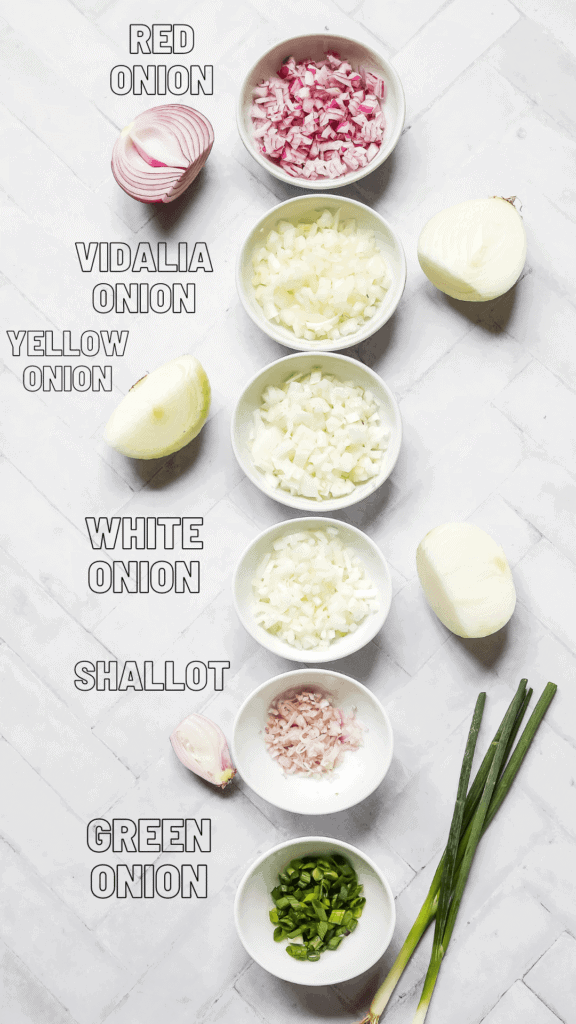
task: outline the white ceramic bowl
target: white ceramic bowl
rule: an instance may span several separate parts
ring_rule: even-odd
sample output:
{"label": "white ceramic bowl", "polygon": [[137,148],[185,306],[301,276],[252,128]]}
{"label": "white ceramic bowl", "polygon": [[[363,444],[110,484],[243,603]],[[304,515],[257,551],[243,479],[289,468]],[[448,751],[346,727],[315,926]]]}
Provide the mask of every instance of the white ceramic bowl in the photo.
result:
{"label": "white ceramic bowl", "polygon": [[[258,163],[281,181],[308,189],[331,189],[348,185],[364,177],[382,164],[394,149],[401,135],[405,118],[405,100],[402,86],[396,70],[382,55],[359,41],[327,33],[298,36],[278,43],[264,54],[248,72],[240,92],[237,110],[237,120],[240,136],[245,146]],[[277,75],[284,59],[293,55],[297,62],[308,59],[315,61],[323,60],[328,50],[334,50],[356,70],[361,67],[384,78],[387,88],[386,100],[380,104],[385,116],[386,128],[383,141],[376,156],[366,166],[333,179],[311,181],[305,178],[292,177],[275,163],[259,152],[254,139],[251,112],[254,88],[263,81]]]}
{"label": "white ceramic bowl", "polygon": [[[356,504],[370,495],[390,476],[398,457],[402,435],[401,417],[398,405],[393,394],[378,374],[360,362],[347,356],[318,352],[288,355],[267,366],[248,382],[237,403],[231,424],[232,444],[238,463],[248,477],[263,493],[284,505],[309,512],[331,512]],[[253,423],[253,412],[260,407],[263,393],[268,386],[280,387],[295,373],[309,373],[318,368],[324,374],[330,374],[342,381],[349,381],[371,391],[378,405],[383,424],[390,428],[391,434],[388,447],[383,454],[378,474],[364,483],[357,485],[351,493],[339,498],[320,500],[291,495],[288,491],[270,486],[263,472],[254,466],[251,455],[249,438]]]}
{"label": "white ceramic bowl", "polygon": [[[248,235],[240,251],[237,264],[236,281],[239,296],[246,311],[258,327],[271,338],[290,348],[302,351],[338,351],[355,345],[371,336],[389,320],[398,306],[404,290],[406,279],[406,261],[401,241],[392,228],[380,215],[366,205],[342,196],[324,194],[300,196],[286,201],[274,207],[258,221]],[[375,232],[376,244],[388,263],[392,279],[391,284],[373,316],[369,319],[353,334],[335,340],[323,339],[314,343],[296,336],[292,330],[268,320],[254,294],[252,257],[255,250],[263,246],[270,231],[282,220],[293,222],[313,222],[325,209],[334,213],[342,208],[344,219],[355,219],[358,227],[369,228]]]}
{"label": "white ceramic bowl", "polygon": [[[301,985],[320,986],[337,984],[358,976],[376,963],[388,947],[395,927],[395,909],[393,895],[387,880],[376,864],[358,849],[339,840],[322,837],[296,838],[277,846],[258,858],[245,874],[238,887],[234,908],[236,928],[246,950],[257,963],[276,977]],[[285,942],[277,943],[273,940],[274,927],[269,920],[269,911],[274,905],[269,893],[278,883],[278,874],[293,859],[304,856],[340,853],[350,861],[364,887],[365,907],[356,929],[342,941],[337,950],[324,952],[317,962],[298,961],[287,955]]]}
{"label": "white ceramic bowl", "polygon": [[[307,664],[322,664],[345,657],[361,649],[373,638],[383,625],[390,609],[392,590],[390,573],[382,552],[368,536],[354,526],[328,517],[315,516],[281,522],[264,531],[248,545],[241,557],[235,571],[233,585],[234,602],[238,616],[246,629],[262,646],[286,659]],[[301,650],[282,640],[255,622],[252,608],[254,600],[252,582],[257,569],[266,553],[271,550],[273,543],[284,534],[302,530],[325,529],[329,526],[338,528],[343,543],[351,547],[364,564],[367,575],[379,592],[380,603],[378,611],[368,615],[353,633],[349,633],[333,642],[325,649]]]}
{"label": "white ceramic bowl", "polygon": [[[247,698],[236,716],[232,737],[233,760],[243,780],[260,796],[281,809],[300,814],[327,814],[342,811],[365,800],[381,783],[390,766],[393,750],[392,728],[386,712],[378,700],[365,686],[348,676],[325,669],[311,669],[305,668],[281,674],[261,685]],[[288,690],[306,687],[318,688],[332,698],[334,705],[346,714],[355,711],[357,720],[364,728],[363,745],[354,751],[347,751],[334,771],[318,777],[286,774],[268,752],[265,745],[265,728],[271,703]]]}

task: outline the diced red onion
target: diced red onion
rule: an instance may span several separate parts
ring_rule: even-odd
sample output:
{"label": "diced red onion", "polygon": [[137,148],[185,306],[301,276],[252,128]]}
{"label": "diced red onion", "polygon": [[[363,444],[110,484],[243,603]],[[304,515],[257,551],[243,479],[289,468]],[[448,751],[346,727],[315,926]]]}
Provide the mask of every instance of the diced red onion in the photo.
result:
{"label": "diced red onion", "polygon": [[213,127],[205,116],[192,108],[178,104],[169,104],[149,109],[136,117],[122,132],[114,146],[112,156],[112,173],[121,188],[138,201],[151,204],[171,202],[180,196],[198,175],[209,155],[214,141]]}
{"label": "diced red onion", "polygon": [[[364,166],[373,160],[381,145],[385,129],[384,118],[379,101],[386,98],[386,84],[380,77],[363,69],[356,71],[336,53],[328,52],[325,59],[318,64],[308,61],[297,64],[292,56],[284,62],[276,78],[272,78],[255,87],[252,117],[255,127],[254,138],[261,153],[278,164],[290,176],[316,180],[322,178],[335,178]],[[330,160],[323,159],[326,149],[333,151]],[[326,139],[336,141],[328,147]]]}

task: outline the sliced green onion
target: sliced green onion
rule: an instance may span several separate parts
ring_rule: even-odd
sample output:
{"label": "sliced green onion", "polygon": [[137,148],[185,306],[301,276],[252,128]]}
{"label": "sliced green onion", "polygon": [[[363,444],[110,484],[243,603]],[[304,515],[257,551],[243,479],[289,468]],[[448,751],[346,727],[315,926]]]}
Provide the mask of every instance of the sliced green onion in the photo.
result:
{"label": "sliced green onion", "polygon": [[326,949],[336,949],[344,937],[356,928],[365,903],[362,886],[353,867],[343,855],[335,854],[329,857],[311,857],[305,860],[295,858],[279,875],[280,885],[275,886],[271,893],[275,906],[269,913],[271,923],[277,925],[274,931],[274,941],[302,939],[302,943],[289,942],[286,951],[294,959],[316,961]]}

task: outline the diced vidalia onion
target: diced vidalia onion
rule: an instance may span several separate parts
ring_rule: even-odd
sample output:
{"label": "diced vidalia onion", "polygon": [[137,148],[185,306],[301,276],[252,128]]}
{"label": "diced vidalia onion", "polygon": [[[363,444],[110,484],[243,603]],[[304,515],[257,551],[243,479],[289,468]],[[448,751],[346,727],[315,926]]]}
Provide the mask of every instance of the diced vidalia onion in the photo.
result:
{"label": "diced vidalia onion", "polygon": [[456,635],[467,638],[475,638],[487,636],[497,631],[508,622],[515,608],[516,596],[511,572],[503,548],[480,528],[470,523],[448,523],[434,529],[427,534],[418,547],[416,558],[417,570],[427,601],[442,623]]}
{"label": "diced vidalia onion", "polygon": [[498,197],[489,197],[460,203],[438,213],[429,220],[422,231],[418,245],[418,259],[425,274],[436,287],[451,297],[466,301],[487,301],[498,297],[510,289],[517,281],[524,267],[527,247],[523,220],[511,201]]}
{"label": "diced vidalia onion", "polygon": [[357,629],[367,616],[380,608],[378,590],[367,576],[364,566],[351,547],[344,545],[335,526],[324,529],[295,531],[281,536],[262,560],[252,582],[254,599],[252,609],[255,622],[287,643],[299,649],[326,649],[337,639]]}
{"label": "diced vidalia onion", "polygon": [[292,494],[322,501],[342,497],[353,492],[355,487],[378,475],[382,458],[390,437],[390,431],[380,420],[380,411],[372,393],[351,381],[342,382],[332,375],[323,375],[319,369],[307,374],[296,374],[280,387],[269,387],[264,391],[260,408],[256,410],[249,440],[253,465],[264,474],[270,484]]}
{"label": "diced vidalia onion", "polygon": [[267,319],[293,331],[296,336],[313,342],[325,338],[332,340],[355,333],[364,322],[374,316],[391,282],[391,276],[386,259],[377,246],[374,230],[357,226],[354,220],[340,221],[340,209],[333,213],[325,209],[313,223],[280,221],[268,235],[265,245],[258,248],[252,256],[254,294]]}
{"label": "diced vidalia onion", "polygon": [[108,421],[105,431],[105,440],[114,448],[126,456],[142,459],[154,459],[174,453],[189,443],[200,431],[208,415],[211,393],[208,378],[200,362],[192,355],[184,355],[163,365],[137,382],[119,404]]}

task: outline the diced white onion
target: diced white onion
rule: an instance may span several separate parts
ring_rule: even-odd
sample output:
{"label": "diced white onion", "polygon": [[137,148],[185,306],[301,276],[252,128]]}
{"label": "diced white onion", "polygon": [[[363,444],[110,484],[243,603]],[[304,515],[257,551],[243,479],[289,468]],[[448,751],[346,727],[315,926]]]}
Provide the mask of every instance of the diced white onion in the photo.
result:
{"label": "diced white onion", "polygon": [[313,223],[280,221],[268,235],[265,245],[255,251],[252,258],[254,273],[252,280],[255,297],[268,320],[292,330],[297,337],[313,342],[326,338],[334,340],[353,334],[375,314],[392,280],[387,262],[377,246],[374,231],[367,228],[358,228],[354,220],[340,221],[340,209],[334,215],[326,209]]}
{"label": "diced white onion", "polygon": [[371,392],[350,381],[343,382],[331,375],[323,375],[319,369],[307,374],[295,374],[281,387],[269,386],[263,393],[260,408],[255,411],[249,441],[253,465],[264,474],[270,486],[280,488],[293,495],[319,500],[333,499],[352,493],[357,485],[364,483],[378,474],[383,454],[389,442],[390,431],[381,421],[379,408]]}
{"label": "diced white onion", "polygon": [[379,608],[378,591],[366,574],[364,566],[352,549],[343,543],[335,526],[324,529],[291,532],[280,537],[262,560],[252,582],[254,595],[253,612],[255,622],[288,644],[303,650],[326,649],[336,640],[356,630],[364,619]]}

